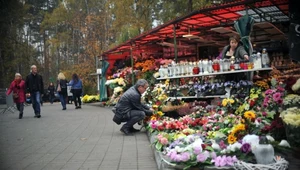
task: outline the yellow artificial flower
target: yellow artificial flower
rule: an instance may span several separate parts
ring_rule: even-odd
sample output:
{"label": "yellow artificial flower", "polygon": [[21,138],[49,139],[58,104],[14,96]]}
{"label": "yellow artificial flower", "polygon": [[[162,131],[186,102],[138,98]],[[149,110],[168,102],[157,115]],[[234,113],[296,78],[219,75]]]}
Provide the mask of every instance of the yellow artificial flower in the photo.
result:
{"label": "yellow artificial flower", "polygon": [[177,139],[186,137],[186,135],[182,133],[178,133],[180,134],[175,134],[173,138],[174,140],[178,140]]}
{"label": "yellow artificial flower", "polygon": [[231,144],[235,143],[237,140],[237,139],[233,134],[229,134],[228,139],[228,143]]}
{"label": "yellow artificial flower", "polygon": [[209,139],[213,139],[215,137],[216,133],[213,131],[209,131],[208,133],[207,131],[207,136]]}
{"label": "yellow artificial flower", "polygon": [[236,124],[236,128],[238,131],[242,131],[246,129],[245,124],[238,124],[237,126]]}
{"label": "yellow artificial flower", "polygon": [[157,109],[158,107],[158,105],[152,105],[152,106],[153,109]]}
{"label": "yellow artificial flower", "polygon": [[223,99],[222,102],[223,107],[225,107],[227,105],[228,101],[227,99]]}
{"label": "yellow artificial flower", "polygon": [[161,111],[159,111],[156,113],[160,116],[163,116],[165,114]]}
{"label": "yellow artificial flower", "polygon": [[244,117],[247,119],[251,119],[249,120],[254,119],[256,118],[255,112],[253,111],[247,111],[244,113]]}
{"label": "yellow artificial flower", "polygon": [[229,101],[232,105],[235,101],[233,99],[229,99]]}

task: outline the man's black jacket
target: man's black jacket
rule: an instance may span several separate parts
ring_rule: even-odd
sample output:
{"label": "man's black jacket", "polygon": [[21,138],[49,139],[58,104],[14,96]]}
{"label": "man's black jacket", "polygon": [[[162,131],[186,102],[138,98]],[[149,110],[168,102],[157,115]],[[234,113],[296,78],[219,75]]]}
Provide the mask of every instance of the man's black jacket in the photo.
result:
{"label": "man's black jacket", "polygon": [[42,76],[38,74],[34,75],[31,72],[26,78],[26,92],[28,93],[32,93],[38,91],[42,94],[44,94],[44,87],[43,80]]}
{"label": "man's black jacket", "polygon": [[151,115],[152,113],[152,112],[149,107],[144,104],[141,103],[141,95],[135,86],[133,86],[127,90],[121,97],[115,107],[116,109],[116,114],[122,115],[122,116],[126,115],[132,110],[139,110],[144,111],[146,115]]}

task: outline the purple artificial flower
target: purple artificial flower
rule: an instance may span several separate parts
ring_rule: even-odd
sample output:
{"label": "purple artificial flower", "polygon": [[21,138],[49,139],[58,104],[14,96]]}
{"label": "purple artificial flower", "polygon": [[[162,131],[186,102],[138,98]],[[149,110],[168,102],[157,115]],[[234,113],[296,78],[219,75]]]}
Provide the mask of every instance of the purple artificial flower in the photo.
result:
{"label": "purple artificial flower", "polygon": [[204,151],[206,152],[201,153],[198,155],[197,156],[197,162],[205,162],[209,156],[209,152],[208,151]]}
{"label": "purple artificial flower", "polygon": [[177,163],[178,159],[178,155],[176,151],[175,150],[171,150],[171,151],[167,153],[167,155],[172,161],[176,161]]}
{"label": "purple artificial flower", "polygon": [[226,159],[226,164],[230,166],[233,166],[234,164],[233,160],[231,156],[227,156]]}
{"label": "purple artificial flower", "polygon": [[222,166],[222,167],[226,165],[227,163],[227,159],[226,155],[223,155],[221,158],[220,162],[220,166]]}
{"label": "purple artificial flower", "polygon": [[217,157],[212,160],[212,162],[216,163],[215,164],[215,166],[220,167],[227,165],[226,164],[226,157],[224,154],[222,157],[220,156]]}
{"label": "purple artificial flower", "polygon": [[233,162],[237,162],[239,160],[235,157],[237,156],[233,156],[232,158]]}
{"label": "purple artificial flower", "polygon": [[213,158],[213,159],[217,157],[215,152],[211,152],[210,155],[211,153],[211,158]]}
{"label": "purple artificial flower", "polygon": [[183,162],[185,162],[189,160],[190,158],[190,153],[189,152],[185,152],[179,155],[181,156],[180,160]]}
{"label": "purple artificial flower", "polygon": [[241,149],[241,151],[245,153],[249,153],[251,150],[251,145],[248,143],[243,143]]}
{"label": "purple artificial flower", "polygon": [[200,144],[199,146],[194,146],[193,150],[194,149],[193,153],[194,151],[194,154],[198,155],[199,154],[202,152],[202,148]]}

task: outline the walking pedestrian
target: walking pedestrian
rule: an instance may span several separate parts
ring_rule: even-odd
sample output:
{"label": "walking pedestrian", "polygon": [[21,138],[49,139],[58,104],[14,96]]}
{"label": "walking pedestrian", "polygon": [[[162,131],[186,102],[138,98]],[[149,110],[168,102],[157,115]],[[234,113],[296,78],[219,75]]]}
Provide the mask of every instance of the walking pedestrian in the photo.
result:
{"label": "walking pedestrian", "polygon": [[71,86],[71,91],[73,95],[73,99],[75,104],[75,109],[81,109],[81,101],[80,96],[82,95],[82,91],[83,85],[81,79],[80,80],[78,76],[75,72],[72,76],[72,79],[68,85]]}
{"label": "walking pedestrian", "polygon": [[51,82],[48,87],[49,96],[49,100],[52,105],[53,103],[53,102],[55,95],[54,97],[55,88],[54,84]]}
{"label": "walking pedestrian", "polygon": [[66,109],[67,97],[67,83],[68,83],[66,79],[64,74],[63,73],[59,73],[57,78],[58,80],[57,79],[57,84],[56,89],[59,94],[60,101],[62,106],[62,110],[66,110],[67,108]]}
{"label": "walking pedestrian", "polygon": [[15,79],[11,82],[10,86],[7,91],[6,94],[6,95],[10,95],[12,91],[13,93],[13,97],[14,103],[16,103],[17,108],[19,112],[19,119],[21,119],[23,118],[23,114],[25,98],[25,82],[26,81],[22,80],[22,77],[20,73],[16,73],[15,75]]}
{"label": "walking pedestrian", "polygon": [[30,96],[35,115],[34,117],[36,118],[40,118],[41,116],[41,105],[40,103],[41,97],[44,93],[44,87],[43,80],[42,76],[37,73],[37,67],[34,65],[32,65],[31,68],[31,72],[26,78],[25,84],[26,86],[26,92],[27,92],[26,96],[29,96],[28,92],[29,94],[30,92]]}
{"label": "walking pedestrian", "polygon": [[126,122],[122,127],[120,130],[122,132],[126,135],[132,135],[133,131],[134,132],[140,131],[133,127],[136,123],[144,119],[146,115],[150,117],[153,113],[153,109],[145,104],[141,103],[141,95],[145,92],[148,87],[148,82],[144,79],[139,79],[134,86],[133,86],[126,91],[121,97],[113,110],[115,114],[113,121],[118,124],[122,122]]}

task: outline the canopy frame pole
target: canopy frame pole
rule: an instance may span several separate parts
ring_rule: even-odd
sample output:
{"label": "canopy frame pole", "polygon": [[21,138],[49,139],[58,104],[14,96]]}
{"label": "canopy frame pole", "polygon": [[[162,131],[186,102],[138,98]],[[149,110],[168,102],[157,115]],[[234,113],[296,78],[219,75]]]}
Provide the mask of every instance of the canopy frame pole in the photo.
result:
{"label": "canopy frame pole", "polygon": [[133,48],[131,43],[130,52],[131,65],[132,71],[132,76],[131,74],[132,81],[132,85],[136,84],[134,82],[135,79],[134,78],[133,66],[134,64],[133,57],[133,52],[131,51],[133,51],[132,47]]}
{"label": "canopy frame pole", "polygon": [[176,24],[173,24],[173,29],[174,43],[174,54],[176,64],[178,61],[177,56],[178,58],[177,49],[176,34]]}

